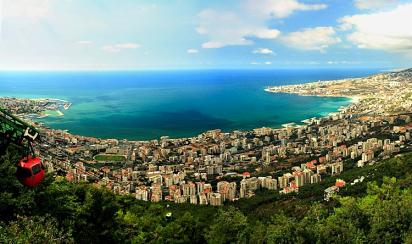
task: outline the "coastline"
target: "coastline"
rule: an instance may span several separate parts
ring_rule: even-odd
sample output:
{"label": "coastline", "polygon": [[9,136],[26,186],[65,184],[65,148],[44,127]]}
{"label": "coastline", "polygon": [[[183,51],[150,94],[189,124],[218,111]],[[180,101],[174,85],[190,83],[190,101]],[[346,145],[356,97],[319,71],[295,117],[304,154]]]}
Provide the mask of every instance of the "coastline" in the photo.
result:
{"label": "coastline", "polygon": [[[314,120],[328,117],[339,113],[343,110],[354,104],[358,103],[362,99],[358,96],[344,96],[322,95],[297,94],[293,93],[288,93],[299,96],[337,98],[341,98],[350,99],[349,104],[345,106],[342,106],[335,111],[329,112],[325,115],[318,116],[304,119],[299,121],[291,121],[281,124],[277,126],[266,126],[258,127],[246,130],[237,129],[228,131],[224,131],[224,133],[231,133],[235,131],[252,132],[257,129],[268,128],[274,130],[283,130],[289,128],[297,128],[305,125],[306,124],[312,124]],[[64,113],[59,109],[54,110],[45,110],[33,121],[40,122],[36,119],[41,119],[53,117],[63,117]],[[28,99],[35,101],[43,100],[50,101],[64,102],[64,109],[68,110],[72,104],[71,102],[62,99],[48,98],[38,98],[34,99]],[[75,134],[71,133],[69,129],[64,129],[71,134],[81,136],[98,139],[104,140],[117,139],[124,139],[126,138],[114,137],[106,138],[98,136],[87,136],[80,134]],[[172,139],[189,139],[194,138],[201,134],[207,133],[208,131],[217,130],[221,130],[218,128],[206,130],[196,135],[191,136],[175,137],[172,138],[169,136]],[[129,141],[144,142],[153,140],[153,139],[133,140],[127,140]],[[266,92],[275,93],[267,88],[263,90]],[[42,121],[43,126],[48,127],[47,122]],[[155,138],[155,140],[160,139],[162,136]],[[51,111],[57,114],[51,114],[50,111]],[[50,129],[56,130],[60,130],[52,128]]]}
{"label": "coastline", "polygon": [[[249,132],[253,132],[253,131],[258,129],[267,128],[278,131],[279,130],[283,130],[289,128],[298,128],[307,124],[312,124],[314,120],[324,118],[340,113],[342,108],[346,108],[360,101],[360,97],[356,96],[346,97],[348,96],[333,96],[327,95],[323,96],[317,95],[312,96],[315,97],[339,98],[351,99],[350,100],[347,106],[342,106],[335,111],[329,112],[325,115],[318,116],[304,119],[300,121],[292,122],[294,121],[287,122],[277,126],[266,126],[258,127],[251,129],[247,130],[243,130],[239,129],[227,131],[222,131],[225,133],[231,133],[235,131]],[[168,137],[171,139],[175,139],[177,140],[182,139],[182,140],[195,138],[201,134],[207,133],[207,132],[215,130],[221,130],[218,128],[206,130],[196,135],[185,137],[171,137],[167,135],[164,135],[154,139],[133,140],[126,139],[132,142],[146,142],[159,139],[164,136]],[[121,139],[125,139],[127,138],[116,138],[118,137],[105,138],[97,136],[85,136],[80,134],[79,136],[81,136],[98,139],[102,140]],[[59,110],[55,112],[57,112],[59,117],[65,115]],[[307,95],[293,94],[299,96],[311,96],[313,95]],[[73,134],[69,130],[65,129],[68,133]],[[71,105],[73,104],[69,101],[65,101]],[[44,125],[47,126],[47,123]]]}
{"label": "coastline", "polygon": [[[47,97],[73,103],[67,112],[60,106],[60,110],[65,114],[63,118],[51,117],[39,120],[54,129],[67,129],[73,133],[101,138],[125,138],[129,140],[149,140],[158,139],[164,135],[168,135],[172,138],[185,138],[194,137],[206,131],[219,128],[224,132],[229,132],[237,130],[248,131],[261,127],[282,128],[282,124],[292,122],[299,123],[306,118],[326,116],[330,112],[336,112],[342,106],[346,106],[351,102],[347,99],[325,99],[307,98],[296,96],[273,96],[263,91],[268,85],[293,84],[298,81],[303,83],[324,80],[340,79],[354,75],[358,77],[368,75],[374,72],[370,70],[361,72],[351,69],[337,72],[321,71],[314,72],[305,70],[297,72],[292,76],[290,71],[265,72],[257,71],[217,71],[188,74],[185,72],[160,74],[156,73],[142,77],[137,74],[117,75],[108,77],[108,82],[101,85],[102,92],[97,93],[92,89],[100,83],[98,74],[87,77],[77,74],[76,82],[71,82],[71,76],[61,75],[57,77],[65,86],[65,90],[60,90],[55,86],[50,86],[50,91],[46,93],[30,84],[25,85],[31,92],[27,94],[17,94],[8,86],[0,85],[5,96],[11,96],[23,98],[43,98]],[[128,87],[117,86],[115,81],[119,78],[140,81],[125,83]],[[44,86],[48,86],[48,81],[34,75],[32,79],[44,82]],[[221,84],[219,77],[223,77],[229,81]],[[86,82],[86,78],[90,80],[85,87],[79,86]],[[197,82],[189,84],[185,81],[193,80]],[[98,128],[92,124],[99,124]]]}
{"label": "coastline", "polygon": [[[314,117],[304,119],[300,121],[283,123],[283,124],[276,126],[266,126],[258,127],[251,129],[247,130],[243,130],[239,129],[227,131],[221,131],[224,133],[232,133],[236,131],[248,132],[252,132],[259,129],[268,128],[277,131],[283,130],[289,128],[298,128],[303,126],[306,124],[312,124],[314,120],[324,118],[341,112],[342,106],[335,111],[329,112],[325,115]],[[128,141],[133,142],[148,142],[154,140],[158,140],[162,137],[169,137],[170,139],[181,140],[191,139],[197,137],[202,134],[204,134],[210,131],[221,130],[219,127],[214,129],[206,130],[196,135],[185,137],[171,137],[167,135],[160,136],[159,138],[149,139],[135,140],[131,140],[127,139]],[[350,99],[350,103],[342,108],[346,108],[360,101],[358,97],[351,97],[329,96],[315,96],[313,97],[344,98]],[[115,137],[105,138],[93,136],[89,136],[79,135],[80,136],[102,140],[114,140],[112,139],[122,140],[127,138],[120,138]],[[73,134],[67,129],[64,130],[71,134]],[[59,115],[59,117],[64,115],[60,110],[59,112],[63,115]],[[44,124],[47,126],[47,123]],[[300,95],[294,94],[300,96]],[[306,95],[309,96],[311,95]]]}
{"label": "coastline", "polygon": [[[302,94],[287,92],[277,92],[270,90],[269,86],[268,88],[265,88],[264,91],[270,93],[277,93],[292,94],[300,96],[317,97],[334,98],[346,98],[351,100],[351,103],[357,103],[363,98],[360,96],[348,96],[330,95],[326,94],[322,95],[314,94]],[[299,85],[308,84],[306,83],[301,83],[303,84],[299,84]],[[272,86],[275,87],[277,86]]]}
{"label": "coastline", "polygon": [[[349,104],[345,106],[342,106],[335,111],[333,112],[329,112],[327,115],[316,117],[307,118],[300,121],[304,123],[302,124],[295,122],[291,122],[285,123],[279,128],[274,127],[270,127],[270,128],[275,129],[284,129],[288,127],[297,128],[302,126],[305,124],[312,124],[314,119],[319,119],[324,118],[338,114],[349,107],[358,103],[362,100],[362,96],[346,96],[330,95],[326,94],[322,95],[316,94],[304,94],[285,92],[276,92],[269,89],[272,87],[281,87],[279,86],[272,86],[264,89],[265,92],[272,93],[291,94],[299,96],[314,97],[335,98],[342,98],[349,99]],[[300,84],[296,84],[291,86],[308,84],[309,83],[302,83]],[[321,82],[323,81],[319,81],[317,82],[313,82],[316,83]]]}
{"label": "coastline", "polygon": [[[296,104],[288,110],[294,112],[282,112],[282,110],[277,110],[276,106],[270,110],[266,109],[264,113],[268,113],[273,117],[280,117],[269,120],[260,119],[263,123],[255,123],[243,126],[243,120],[234,119],[237,123],[233,126],[225,126],[224,116],[218,115],[219,117],[214,118],[212,113],[205,115],[210,116],[212,122],[217,121],[215,125],[209,126],[203,126],[201,125],[193,127],[188,123],[184,130],[175,129],[172,125],[169,130],[161,129],[158,130],[149,124],[148,131],[148,136],[143,129],[146,123],[153,122],[154,119],[142,122],[142,126],[136,124],[137,132],[133,131],[133,125],[128,128],[132,131],[128,134],[122,133],[117,133],[117,129],[106,130],[102,133],[98,130],[90,132],[85,129],[77,129],[69,124],[59,124],[63,120],[57,121],[53,121],[53,117],[59,117],[64,116],[65,111],[70,109],[73,101],[57,98],[36,98],[33,100],[48,100],[61,105],[52,110],[59,109],[61,113],[55,112],[47,117],[40,117],[41,120],[35,120],[44,124],[46,126],[50,126],[55,129],[66,129],[74,134],[97,138],[108,139],[112,138],[125,139],[132,141],[148,141],[158,139],[162,136],[170,134],[170,138],[192,138],[211,130],[219,128],[225,133],[229,133],[237,130],[245,132],[260,128],[283,129],[285,124],[291,128],[291,123],[296,123],[292,126],[302,126],[313,120],[313,118],[320,118],[327,117],[332,114],[335,114],[348,107],[359,102],[361,98],[357,96],[341,96],[325,94],[321,95],[317,94],[293,94],[297,96],[336,98],[344,98],[341,100],[332,101],[329,106],[327,100],[312,100],[315,102],[306,103],[303,111],[299,110],[301,100],[297,98],[291,98],[290,103]],[[260,86],[255,89],[260,95],[269,92],[273,92],[268,88],[272,86]],[[319,81],[313,82],[309,81],[296,85],[297,84],[284,85],[284,87],[289,86],[299,86],[312,85],[320,82]],[[263,102],[272,101],[276,104],[276,101],[283,99],[280,97],[275,99],[262,100]],[[198,116],[198,113],[185,115],[183,111],[182,115],[177,113],[176,116],[192,116]],[[77,116],[76,111],[72,111],[69,116]],[[179,121],[184,119],[187,117],[182,117]],[[250,121],[255,117],[249,117]],[[326,82],[320,81],[323,85]],[[80,123],[75,126],[82,126]],[[286,109],[289,109],[289,105],[287,105]],[[199,115],[203,116],[200,111]],[[153,134],[150,130],[154,130]],[[310,108],[313,107],[313,112]]]}

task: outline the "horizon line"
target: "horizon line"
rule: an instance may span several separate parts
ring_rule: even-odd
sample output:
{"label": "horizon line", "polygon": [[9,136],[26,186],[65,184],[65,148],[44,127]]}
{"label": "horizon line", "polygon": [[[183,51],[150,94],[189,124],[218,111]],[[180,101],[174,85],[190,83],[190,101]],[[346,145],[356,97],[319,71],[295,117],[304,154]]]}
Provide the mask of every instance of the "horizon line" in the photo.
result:
{"label": "horizon line", "polygon": [[393,71],[407,69],[412,67],[386,67],[350,66],[339,66],[341,67],[333,66],[327,66],[315,67],[301,66],[299,67],[193,67],[171,68],[144,68],[122,69],[0,69],[0,73],[3,72],[127,72],[150,71],[171,71],[210,70],[304,70],[329,69],[378,69],[384,71]]}

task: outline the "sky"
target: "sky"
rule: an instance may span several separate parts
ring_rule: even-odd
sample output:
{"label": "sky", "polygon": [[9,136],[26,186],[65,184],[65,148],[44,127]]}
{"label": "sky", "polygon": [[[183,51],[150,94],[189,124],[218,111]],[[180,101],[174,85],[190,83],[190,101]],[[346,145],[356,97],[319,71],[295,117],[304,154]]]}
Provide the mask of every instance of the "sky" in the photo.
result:
{"label": "sky", "polygon": [[349,67],[390,69],[412,67],[412,0],[207,0],[12,0],[0,0],[0,70],[115,70],[160,69],[223,68],[265,69],[288,68],[342,68]]}

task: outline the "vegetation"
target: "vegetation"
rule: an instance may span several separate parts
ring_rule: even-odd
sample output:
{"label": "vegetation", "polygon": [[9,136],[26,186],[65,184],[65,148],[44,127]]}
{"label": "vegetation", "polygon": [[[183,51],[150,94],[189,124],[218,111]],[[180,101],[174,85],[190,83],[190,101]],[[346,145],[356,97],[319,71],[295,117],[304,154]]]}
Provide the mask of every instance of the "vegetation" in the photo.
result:
{"label": "vegetation", "polygon": [[124,156],[118,155],[107,155],[99,154],[101,155],[97,155],[93,158],[98,161],[115,162],[122,162],[126,160]]}
{"label": "vegetation", "polygon": [[[323,188],[334,183],[334,178],[327,179],[321,184],[311,185],[302,188],[299,194],[281,195],[268,191],[261,191],[254,197],[218,208],[209,206],[199,206],[187,204],[153,203],[139,201],[130,196],[118,196],[105,189],[98,188],[90,184],[72,184],[61,178],[53,178],[50,174],[38,188],[30,189],[22,187],[14,177],[14,163],[17,159],[12,152],[1,159],[0,172],[0,242],[5,243],[412,243],[412,154],[397,157],[360,169],[352,169],[339,176],[349,181],[361,175],[365,176],[367,180],[353,186],[347,186],[330,202],[322,202]],[[166,220],[164,215],[172,211],[172,220]]]}

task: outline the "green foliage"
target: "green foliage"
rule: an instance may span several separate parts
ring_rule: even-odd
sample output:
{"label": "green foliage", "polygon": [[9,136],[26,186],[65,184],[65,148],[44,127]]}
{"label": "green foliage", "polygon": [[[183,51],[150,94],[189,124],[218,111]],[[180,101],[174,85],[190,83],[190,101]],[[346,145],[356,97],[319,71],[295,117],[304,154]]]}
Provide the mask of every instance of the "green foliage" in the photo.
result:
{"label": "green foliage", "polygon": [[298,237],[296,234],[296,220],[288,217],[283,214],[279,214],[274,216],[267,230],[267,241],[270,243],[277,243],[281,244],[285,243],[294,243],[297,241]]}
{"label": "green foliage", "polygon": [[[121,196],[89,184],[74,184],[47,174],[45,182],[33,189],[23,187],[14,177],[16,159],[12,152],[1,159],[0,172],[0,242],[5,243],[133,243],[412,243],[412,153],[359,169],[353,168],[338,176],[349,182],[362,175],[366,177],[365,181],[354,186],[348,186],[342,189],[338,197],[327,203],[322,201],[323,190],[335,182],[335,177],[325,178],[322,183],[304,186],[298,194],[281,195],[273,191],[259,190],[256,196],[249,199],[244,199],[220,208],[187,204],[159,203],[150,203],[136,200],[131,196]],[[172,211],[172,219],[168,222],[164,215]]]}
{"label": "green foliage", "polygon": [[4,156],[0,158],[0,213],[1,219],[5,219],[9,220],[13,218],[16,214],[24,215],[28,215],[32,214],[32,210],[35,205],[34,198],[35,193],[33,189],[27,188],[22,186],[18,181],[15,176],[17,163],[20,159],[15,149],[11,148],[9,152]]}
{"label": "green foliage", "polygon": [[209,229],[206,233],[206,238],[208,241],[208,243],[216,244],[233,243],[238,240],[242,239],[245,234],[245,229],[247,226],[247,218],[243,214],[232,207],[228,208],[230,209],[224,210],[219,210],[218,216],[214,220]]}
{"label": "green foliage", "polygon": [[362,213],[356,205],[355,199],[351,198],[343,198],[338,201],[341,203],[341,207],[335,209],[334,212],[325,219],[318,224],[319,235],[319,239],[321,243],[361,243],[365,240],[365,236],[362,228],[366,226],[362,225],[364,218]]}
{"label": "green foliage", "polygon": [[249,222],[246,230],[242,240],[239,241],[242,243],[246,243],[261,244],[266,243],[267,235],[267,229],[265,225],[261,222],[257,221],[254,223]]}
{"label": "green foliage", "polygon": [[103,155],[98,155],[93,158],[98,161],[117,162],[122,162],[126,160],[124,156],[118,155],[105,155],[101,154]]}
{"label": "green foliage", "polygon": [[18,217],[18,219],[10,222],[7,225],[3,223],[0,224],[0,239],[2,243],[30,243],[34,244],[39,243],[73,243],[73,240],[70,235],[67,234],[57,227],[58,225],[57,221],[49,216],[43,217],[33,216],[35,217]]}

